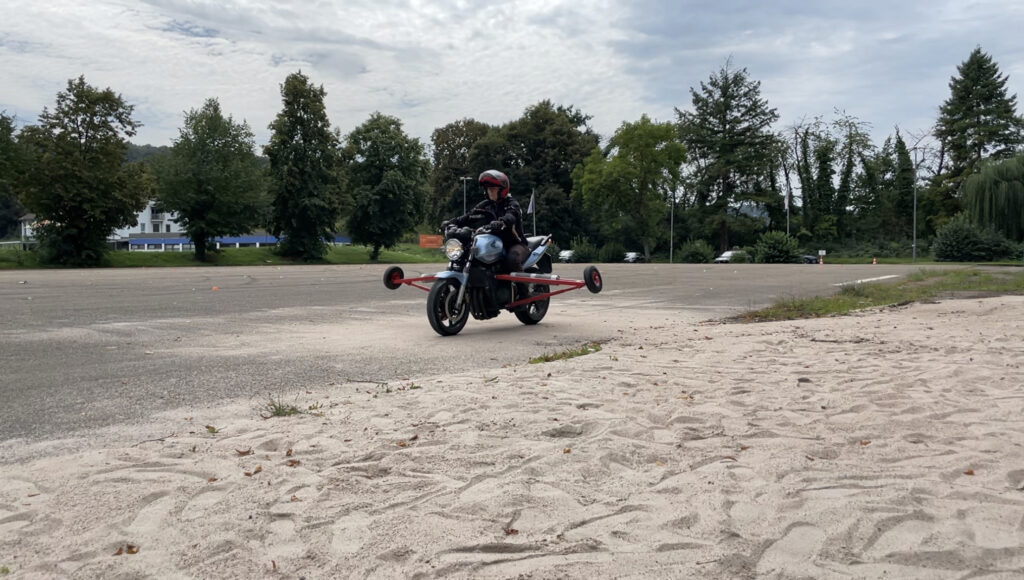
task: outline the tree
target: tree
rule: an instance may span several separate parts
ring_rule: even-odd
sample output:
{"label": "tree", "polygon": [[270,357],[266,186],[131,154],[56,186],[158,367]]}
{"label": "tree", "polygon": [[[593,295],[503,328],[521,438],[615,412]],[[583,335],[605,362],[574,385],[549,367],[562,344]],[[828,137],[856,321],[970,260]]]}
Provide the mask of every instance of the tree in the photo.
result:
{"label": "tree", "polygon": [[[796,159],[793,163],[802,200],[800,209],[802,234],[819,242],[848,241],[854,238],[859,229],[855,219],[864,216],[863,209],[870,209],[876,218],[882,200],[878,190],[880,172],[886,165],[874,157],[875,151],[866,129],[867,124],[839,111],[839,116],[828,124],[820,118],[794,127],[791,154]],[[869,193],[862,190],[866,186],[874,188]]]}
{"label": "tree", "polygon": [[16,193],[16,184],[18,172],[22,171],[24,162],[15,133],[14,118],[0,111],[0,240],[16,232],[18,228],[23,209],[18,201]]}
{"label": "tree", "polygon": [[1004,158],[1012,156],[1024,142],[1024,121],[1016,112],[1016,95],[1009,95],[1007,89],[1008,76],[1000,74],[999,66],[977,46],[965,61],[957,67],[958,75],[951,78],[949,85],[951,95],[941,106],[934,133],[941,144],[948,163],[944,159],[940,172],[940,186],[945,189],[947,196],[956,196],[964,179],[976,171],[981,160],[987,157]]}
{"label": "tree", "polygon": [[348,220],[348,229],[353,242],[371,246],[371,260],[378,260],[381,248],[392,248],[407,231],[419,223],[427,190],[428,165],[422,144],[416,139],[406,136],[398,119],[375,111],[370,118],[347,136],[343,152],[346,181],[353,199],[353,210]]}
{"label": "tree", "polygon": [[251,231],[263,221],[268,202],[264,174],[254,150],[254,134],[246,122],[237,123],[229,116],[225,118],[217,99],[211,98],[199,109],[190,110],[185,116],[184,125],[168,156],[155,164],[159,178],[159,207],[176,212],[178,221],[194,244],[196,260],[204,261],[217,236],[240,235]]}
{"label": "tree", "polygon": [[[485,168],[474,167],[470,165],[470,152],[476,144],[495,128],[487,124],[471,119],[462,119],[434,130],[431,137],[432,149],[432,164],[430,180],[430,191],[424,211],[427,223],[435,226],[448,217],[462,214],[465,206],[472,207],[478,199],[470,196],[477,194],[476,178]],[[462,177],[472,177],[471,182],[463,184]],[[464,205],[464,184],[465,185],[466,201]]]}
{"label": "tree", "polygon": [[796,239],[781,231],[770,231],[759,236],[754,249],[755,258],[758,263],[788,263],[799,262],[798,243]]}
{"label": "tree", "polygon": [[567,243],[573,238],[591,233],[582,208],[574,206],[570,195],[573,189],[573,171],[599,145],[599,138],[587,125],[590,117],[571,106],[557,106],[546,100],[526,108],[522,116],[491,132],[475,144],[470,153],[470,166],[484,170],[494,167],[508,174],[513,195],[525,209],[532,194],[536,193],[535,204],[538,231],[552,234],[558,240]]}
{"label": "tree", "polygon": [[750,79],[746,69],[734,70],[730,60],[706,82],[701,82],[699,91],[691,88],[693,111],[676,110],[681,141],[685,146],[692,169],[688,186],[692,191],[693,204],[714,230],[720,249],[730,247],[730,231],[740,218],[739,207],[745,204],[763,207],[768,204],[781,205],[781,193],[774,184],[773,174],[782,147],[769,128],[779,117],[761,96],[759,82]]}
{"label": "tree", "polygon": [[576,187],[574,194],[582,198],[585,208],[608,237],[621,241],[625,237],[642,242],[646,260],[650,261],[651,250],[664,235],[663,223],[670,206],[669,197],[679,187],[681,166],[685,159],[684,147],[676,140],[676,129],[672,123],[654,123],[645,114],[637,123],[624,123],[610,140],[605,152],[596,149],[573,176]]}
{"label": "tree", "polygon": [[31,170],[27,174],[23,199],[26,207],[37,215],[36,235],[39,240],[42,260],[58,264],[87,266],[101,264],[107,250],[106,241],[114,229],[133,224],[139,211],[144,208],[154,189],[152,177],[139,164],[126,164],[127,138],[133,136],[140,125],[132,119],[133,108],[109,88],[100,90],[88,85],[83,77],[68,81],[66,90],[58,93],[54,110],[43,109],[38,126],[24,127],[19,137],[29,149]]}
{"label": "tree", "polygon": [[338,135],[331,130],[324,103],[325,92],[322,86],[316,88],[301,71],[289,75],[281,87],[283,107],[269,127],[272,132],[269,143],[263,149],[270,161],[270,190],[273,199],[270,230],[273,235],[284,238],[278,243],[281,255],[300,258],[307,261],[320,259],[328,252],[327,241],[333,238],[343,205],[339,175]]}
{"label": "tree", "polygon": [[968,177],[963,186],[965,198],[965,205],[974,224],[986,228],[991,228],[1013,241],[1024,241],[1024,155],[1018,155],[1013,158],[984,164],[978,172]]}

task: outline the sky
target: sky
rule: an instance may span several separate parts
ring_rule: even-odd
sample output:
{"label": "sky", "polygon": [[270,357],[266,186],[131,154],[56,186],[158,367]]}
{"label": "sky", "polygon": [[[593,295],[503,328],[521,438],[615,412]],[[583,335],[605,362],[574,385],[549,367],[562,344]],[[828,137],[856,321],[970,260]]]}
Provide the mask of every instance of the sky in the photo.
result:
{"label": "sky", "polygon": [[219,0],[5,0],[0,23],[0,109],[23,125],[36,123],[44,107],[53,109],[57,94],[80,75],[93,87],[113,89],[134,107],[134,118],[143,124],[132,143],[172,146],[187,111],[200,108],[207,98],[217,98],[224,112],[252,127],[258,147],[269,141],[268,125],[281,109],[280,86],[288,75],[299,70],[325,89],[327,113],[333,126],[346,135],[376,111],[400,119],[407,134],[427,144],[434,129],[467,117],[497,126],[520,117],[528,107],[546,99],[591,115],[590,126],[607,140],[622,123],[637,121],[643,114],[657,121],[676,121],[675,109],[691,110],[691,91],[725,66],[745,70],[780,117],[776,130],[816,118],[835,119],[837,110],[867,123],[877,145],[898,128],[909,140],[928,133],[949,93],[949,81],[974,48],[981,47],[1009,77],[1008,92],[1024,99],[1024,3],[1019,0],[675,0],[355,0],[321,1]]}

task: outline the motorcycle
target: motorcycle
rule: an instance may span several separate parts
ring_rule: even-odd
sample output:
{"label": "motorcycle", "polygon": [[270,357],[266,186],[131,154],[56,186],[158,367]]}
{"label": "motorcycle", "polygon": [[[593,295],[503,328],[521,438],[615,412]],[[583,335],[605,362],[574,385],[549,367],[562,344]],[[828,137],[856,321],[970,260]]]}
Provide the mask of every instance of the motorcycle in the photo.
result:
{"label": "motorcycle", "polygon": [[397,266],[388,267],[383,276],[383,286],[392,290],[409,285],[429,292],[427,300],[427,318],[433,330],[442,336],[456,335],[465,327],[470,315],[479,321],[494,318],[504,310],[513,313],[524,325],[535,325],[545,317],[552,296],[584,287],[594,294],[600,292],[603,286],[601,274],[595,266],[588,266],[584,271],[584,280],[564,279],[552,273],[552,262],[546,252],[551,242],[551,236],[530,236],[525,242],[531,253],[523,264],[523,272],[503,272],[504,244],[491,223],[476,228],[451,226],[445,229],[442,250],[450,261],[447,269],[434,275],[406,278],[402,269]]}

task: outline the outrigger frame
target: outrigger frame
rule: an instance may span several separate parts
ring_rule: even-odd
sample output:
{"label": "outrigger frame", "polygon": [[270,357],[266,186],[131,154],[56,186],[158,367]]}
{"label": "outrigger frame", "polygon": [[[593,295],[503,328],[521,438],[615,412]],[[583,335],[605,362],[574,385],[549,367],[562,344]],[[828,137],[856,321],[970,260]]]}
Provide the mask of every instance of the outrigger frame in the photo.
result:
{"label": "outrigger frame", "polygon": [[[507,304],[502,308],[511,308],[526,304],[587,286],[587,282],[583,280],[564,279],[557,275],[551,274],[519,272],[508,274],[496,274],[493,279],[513,283],[542,284],[550,286],[565,286],[563,288],[527,297]],[[431,283],[439,278],[435,275],[408,278],[392,277],[388,280],[395,288],[402,283],[429,292],[430,288],[420,283]],[[597,278],[595,282],[599,288],[601,283],[600,274],[595,271]]]}

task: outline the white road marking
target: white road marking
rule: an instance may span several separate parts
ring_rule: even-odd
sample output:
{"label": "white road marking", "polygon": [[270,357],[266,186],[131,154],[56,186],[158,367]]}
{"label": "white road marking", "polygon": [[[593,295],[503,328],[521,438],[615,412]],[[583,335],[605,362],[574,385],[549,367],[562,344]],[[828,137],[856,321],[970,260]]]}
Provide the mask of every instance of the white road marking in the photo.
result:
{"label": "white road marking", "polygon": [[851,284],[858,284],[877,281],[900,277],[897,275],[887,275],[889,276],[884,276],[866,279],[857,280],[850,282],[844,282],[833,284],[833,286],[843,286]]}

